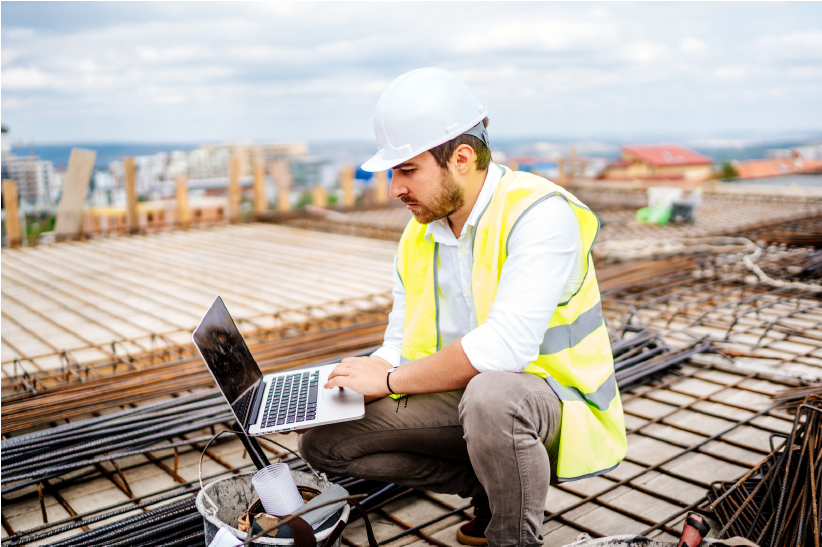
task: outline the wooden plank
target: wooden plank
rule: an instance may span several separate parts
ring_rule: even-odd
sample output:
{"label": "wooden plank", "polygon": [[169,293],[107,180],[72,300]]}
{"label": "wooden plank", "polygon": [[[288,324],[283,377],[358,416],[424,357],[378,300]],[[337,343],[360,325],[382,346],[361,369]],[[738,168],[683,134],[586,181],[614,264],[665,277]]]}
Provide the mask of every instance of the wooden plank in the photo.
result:
{"label": "wooden plank", "polygon": [[381,171],[374,174],[374,199],[376,203],[383,204],[388,202],[389,194],[389,187],[387,171]]}
{"label": "wooden plank", "polygon": [[312,193],[312,201],[313,205],[324,208],[328,206],[328,202],[327,193],[325,187],[321,185],[318,185],[313,188]]}
{"label": "wooden plank", "polygon": [[288,162],[284,160],[280,160],[271,163],[270,168],[270,175],[276,180],[278,188],[278,199],[277,207],[279,211],[291,211],[290,191],[293,181]]}
{"label": "wooden plank", "polygon": [[341,205],[345,206],[352,206],[355,204],[354,185],[354,168],[350,165],[344,165],[341,170],[340,175],[340,185],[343,193]]}
{"label": "wooden plank", "polygon": [[18,208],[18,198],[17,183],[13,180],[8,179],[3,181],[2,186],[3,197],[6,214],[5,220],[7,241],[9,247],[15,248],[20,246],[21,238]]}
{"label": "wooden plank", "polygon": [[254,213],[260,213],[266,211],[268,208],[265,192],[265,172],[264,159],[262,151],[260,148],[254,150],[253,161],[253,180],[254,202]]}
{"label": "wooden plank", "polygon": [[181,174],[176,177],[176,189],[177,211],[177,224],[183,228],[188,228],[191,221],[191,214],[188,197],[189,197],[188,180],[188,176],[185,174]]}
{"label": "wooden plank", "polygon": [[230,161],[228,194],[229,202],[228,208],[229,210],[229,222],[235,223],[240,221],[241,188],[240,183],[240,159],[239,154],[235,151],[231,156]]}
{"label": "wooden plank", "polygon": [[93,170],[96,157],[96,151],[77,148],[73,148],[70,155],[62,196],[58,208],[55,225],[55,238],[59,240],[76,237],[81,233],[84,204]]}
{"label": "wooden plank", "polygon": [[136,189],[136,168],[133,157],[128,156],[124,158],[123,163],[124,168],[126,200],[126,229],[128,233],[133,234],[139,232],[139,220],[137,207],[138,199]]}

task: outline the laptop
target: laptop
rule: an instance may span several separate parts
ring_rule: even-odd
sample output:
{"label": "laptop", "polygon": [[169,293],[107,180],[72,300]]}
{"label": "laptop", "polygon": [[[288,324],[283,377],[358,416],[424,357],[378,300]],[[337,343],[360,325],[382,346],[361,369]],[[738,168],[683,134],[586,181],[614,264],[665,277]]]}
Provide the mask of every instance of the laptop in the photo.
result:
{"label": "laptop", "polygon": [[220,390],[229,404],[238,422],[249,435],[262,435],[309,428],[321,425],[359,419],[365,415],[363,395],[347,388],[322,389],[330,373],[338,363],[273,374],[263,375],[224,304],[218,295],[193,334],[192,338]]}

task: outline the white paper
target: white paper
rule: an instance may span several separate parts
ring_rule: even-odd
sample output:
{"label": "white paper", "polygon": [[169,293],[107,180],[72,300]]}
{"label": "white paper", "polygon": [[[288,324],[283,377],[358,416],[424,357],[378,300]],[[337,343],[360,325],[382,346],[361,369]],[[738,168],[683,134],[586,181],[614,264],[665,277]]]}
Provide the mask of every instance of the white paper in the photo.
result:
{"label": "white paper", "polygon": [[243,547],[243,542],[236,537],[227,529],[221,527],[208,547]]}

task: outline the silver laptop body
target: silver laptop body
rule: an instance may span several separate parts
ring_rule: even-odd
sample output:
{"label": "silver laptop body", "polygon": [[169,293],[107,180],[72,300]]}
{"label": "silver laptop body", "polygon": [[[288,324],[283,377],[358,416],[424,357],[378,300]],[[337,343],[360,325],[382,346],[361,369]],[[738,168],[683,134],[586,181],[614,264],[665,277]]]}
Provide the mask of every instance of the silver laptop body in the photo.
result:
{"label": "silver laptop body", "polygon": [[330,373],[338,363],[267,375],[263,376],[221,298],[218,296],[191,337],[214,379],[230,406],[237,420],[249,435],[262,435],[308,428],[326,424],[359,419],[364,416],[364,399],[362,395],[347,388],[322,389]]}

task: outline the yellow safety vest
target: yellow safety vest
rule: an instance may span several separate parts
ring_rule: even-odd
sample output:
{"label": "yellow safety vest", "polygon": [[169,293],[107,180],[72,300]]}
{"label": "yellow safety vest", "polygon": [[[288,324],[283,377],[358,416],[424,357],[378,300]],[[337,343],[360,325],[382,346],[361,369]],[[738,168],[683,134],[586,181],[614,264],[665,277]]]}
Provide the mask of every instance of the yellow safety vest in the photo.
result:
{"label": "yellow safety vest", "polygon": [[[553,314],[539,350],[539,357],[524,370],[545,379],[563,403],[557,465],[557,480],[562,481],[576,480],[604,473],[614,468],[626,456],[627,444],[622,406],[615,379],[612,352],[602,315],[600,295],[590,251],[600,228],[598,218],[571,193],[543,178],[528,173],[506,170],[475,229],[472,245],[473,252],[472,287],[477,322],[480,326],[486,321],[496,294],[502,270],[508,254],[508,241],[519,219],[531,208],[551,196],[560,195],[572,206],[580,225],[583,248],[581,255],[584,277]],[[402,349],[402,362],[421,359],[442,349],[439,328],[439,292],[437,273],[438,244],[425,238],[426,227],[411,218],[400,241],[397,257],[397,269],[406,292],[406,305]]]}

